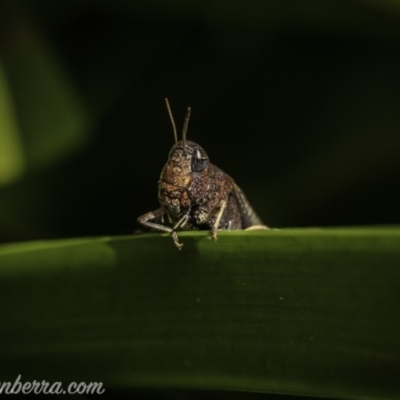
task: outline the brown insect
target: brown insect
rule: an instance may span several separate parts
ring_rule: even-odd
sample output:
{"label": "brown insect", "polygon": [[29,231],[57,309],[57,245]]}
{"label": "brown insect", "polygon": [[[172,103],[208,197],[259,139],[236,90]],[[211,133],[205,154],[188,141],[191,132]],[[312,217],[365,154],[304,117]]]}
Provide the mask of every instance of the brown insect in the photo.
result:
{"label": "brown insect", "polygon": [[[234,230],[258,227],[262,229],[267,229],[253,210],[244,194],[231,177],[210,162],[206,153],[202,147],[195,143],[186,139],[186,136],[191,110],[188,106],[184,122],[182,136],[182,140],[178,141],[176,126],[169,104],[168,99],[165,99],[166,105],[173,129],[175,143],[170,152],[166,163],[161,173],[158,185],[158,197],[161,208],[138,217],[138,223],[154,230],[170,233],[175,244],[180,250],[183,245],[178,241],[177,230],[211,230],[211,239],[217,240],[217,230]],[[168,225],[164,224],[167,219]]]}

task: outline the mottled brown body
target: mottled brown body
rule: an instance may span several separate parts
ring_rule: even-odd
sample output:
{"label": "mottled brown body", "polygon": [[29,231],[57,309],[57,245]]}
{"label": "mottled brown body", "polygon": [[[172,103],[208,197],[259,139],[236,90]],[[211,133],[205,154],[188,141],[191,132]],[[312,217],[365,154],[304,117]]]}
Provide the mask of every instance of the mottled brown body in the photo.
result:
{"label": "mottled brown body", "polygon": [[[211,239],[216,239],[218,229],[226,230],[245,229],[255,225],[262,225],[261,221],[251,207],[243,193],[231,177],[209,162],[208,156],[202,147],[191,141],[187,141],[185,137],[188,119],[190,114],[190,109],[188,109],[182,141],[177,142],[175,125],[171,115],[172,122],[174,129],[176,143],[171,150],[167,161],[160,175],[158,197],[161,208],[137,218],[140,224],[153,229],[170,233],[176,245],[180,250],[182,245],[178,240],[176,232],[180,230],[193,230],[204,229],[211,230]],[[167,101],[167,106],[169,111],[169,105]]]}

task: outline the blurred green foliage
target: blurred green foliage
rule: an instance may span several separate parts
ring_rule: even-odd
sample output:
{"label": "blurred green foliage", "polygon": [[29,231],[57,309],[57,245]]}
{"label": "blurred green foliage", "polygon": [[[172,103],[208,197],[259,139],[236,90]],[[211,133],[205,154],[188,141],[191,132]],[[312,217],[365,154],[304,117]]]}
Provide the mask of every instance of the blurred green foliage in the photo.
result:
{"label": "blurred green foliage", "polygon": [[201,144],[215,164],[234,177],[268,225],[275,226],[382,224],[399,223],[400,121],[400,56],[398,50],[400,35],[400,7],[398,2],[359,1],[251,2],[173,1],[34,1],[2,1],[0,8],[0,241],[68,236],[128,233],[136,229],[136,216],[157,207],[157,179],[174,139],[162,98],[169,97],[178,125],[182,123],[185,107],[190,105],[193,110],[188,137]]}
{"label": "blurred green foliage", "polygon": [[18,129],[16,125],[14,111],[10,97],[8,85],[0,63],[0,187],[11,181],[18,179],[22,173],[24,166],[24,158]]}

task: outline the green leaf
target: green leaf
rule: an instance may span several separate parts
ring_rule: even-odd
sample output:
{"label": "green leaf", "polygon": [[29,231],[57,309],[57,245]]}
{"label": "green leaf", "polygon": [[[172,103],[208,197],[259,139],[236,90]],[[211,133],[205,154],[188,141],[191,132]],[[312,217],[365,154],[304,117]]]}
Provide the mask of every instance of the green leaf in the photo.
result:
{"label": "green leaf", "polygon": [[22,379],[100,381],[109,387],[172,387],[285,393],[344,398],[398,398],[400,369],[400,227],[381,228],[294,229],[226,232],[220,233],[216,243],[209,240],[206,232],[186,232],[179,234],[185,247],[179,252],[167,235],[152,234],[126,237],[76,239],[7,245],[0,248],[1,337],[0,346],[0,381],[13,380],[21,373]]}

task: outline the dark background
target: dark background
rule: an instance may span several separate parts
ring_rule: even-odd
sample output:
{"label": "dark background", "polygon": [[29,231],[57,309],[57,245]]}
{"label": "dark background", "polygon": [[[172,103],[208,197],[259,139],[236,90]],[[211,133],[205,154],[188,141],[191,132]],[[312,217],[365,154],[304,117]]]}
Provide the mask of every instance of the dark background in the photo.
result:
{"label": "dark background", "polygon": [[203,145],[212,162],[236,179],[265,223],[274,227],[391,224],[400,222],[398,183],[400,168],[400,3],[381,1],[204,1],[154,0],[128,1],[19,0],[0,3],[0,10],[0,175],[0,240],[4,242],[44,238],[131,233],[138,228],[136,217],[157,207],[157,180],[174,141],[163,98],[168,97],[180,131],[186,107],[192,107],[188,138]]}

